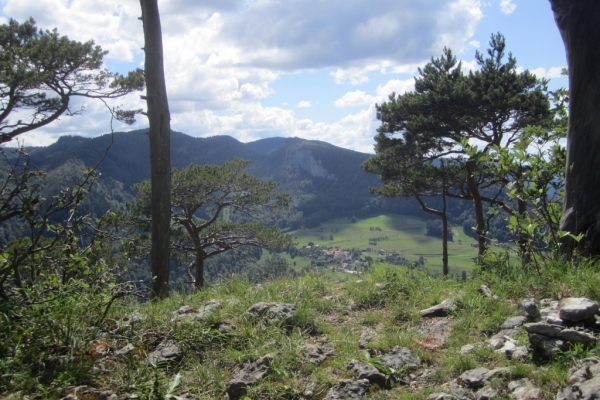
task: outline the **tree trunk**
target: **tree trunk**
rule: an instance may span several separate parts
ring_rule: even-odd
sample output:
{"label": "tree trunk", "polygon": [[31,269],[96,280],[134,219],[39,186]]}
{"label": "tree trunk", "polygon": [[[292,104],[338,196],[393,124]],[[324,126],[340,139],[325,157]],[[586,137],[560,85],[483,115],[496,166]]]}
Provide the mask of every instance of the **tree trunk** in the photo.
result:
{"label": "tree trunk", "polygon": [[160,19],[157,0],[140,0],[145,42],[145,72],[147,91],[146,101],[148,110],[151,172],[151,208],[152,220],[151,271],[153,280],[151,288],[151,298],[160,299],[168,296],[169,284],[170,219],[171,215],[170,194],[170,118],[164,73],[162,38]]}
{"label": "tree trunk", "polygon": [[447,209],[446,198],[445,194],[442,194],[443,206],[443,211],[441,216],[442,222],[442,230],[443,252],[442,256],[443,268],[443,275],[447,278],[449,270],[448,267],[448,230],[447,213]]}
{"label": "tree trunk", "polygon": [[476,161],[472,160],[466,161],[466,177],[468,189],[473,200],[475,210],[476,222],[476,229],[478,245],[478,257],[480,258],[484,255],[487,248],[487,244],[485,234],[485,216],[484,216],[482,199],[476,182],[475,181],[475,173]]}
{"label": "tree trunk", "polygon": [[204,254],[202,249],[196,251],[196,262],[195,260],[196,267],[196,271],[195,288],[199,291],[203,289],[205,285],[204,270]]}
{"label": "tree trunk", "polygon": [[567,160],[565,182],[565,196],[563,204],[563,216],[559,228],[574,235],[585,234],[579,244],[567,235],[560,246],[565,254],[570,254],[576,246],[581,254],[600,255],[600,168],[600,0],[550,0],[556,21],[566,49],[569,73],[569,124],[567,138]]}
{"label": "tree trunk", "polygon": [[443,272],[444,276],[448,276],[448,227],[446,211],[446,198],[445,194],[442,195],[443,201],[443,211],[441,211],[428,207],[416,191],[412,191],[413,195],[419,204],[422,211],[433,214],[441,218],[443,226],[442,239],[442,248],[443,252],[442,256],[443,268]]}
{"label": "tree trunk", "polygon": [[[518,245],[521,258],[523,264],[527,264],[531,261],[530,246],[530,238],[529,234],[525,231],[524,227],[519,223],[519,236]],[[525,201],[521,199],[517,199],[518,215],[521,220],[527,211],[527,205]]]}

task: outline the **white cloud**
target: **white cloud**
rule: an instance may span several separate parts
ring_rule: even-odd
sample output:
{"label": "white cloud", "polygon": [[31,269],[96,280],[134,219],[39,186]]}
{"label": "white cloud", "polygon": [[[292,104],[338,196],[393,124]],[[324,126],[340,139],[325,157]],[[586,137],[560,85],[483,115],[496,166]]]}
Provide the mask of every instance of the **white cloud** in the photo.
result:
{"label": "white cloud", "polygon": [[342,98],[338,99],[334,102],[335,106],[339,108],[361,106],[368,105],[376,101],[376,97],[369,95],[365,92],[360,90],[355,91],[346,93]]}
{"label": "white cloud", "polygon": [[[399,93],[412,89],[412,80],[392,79],[383,85],[348,93],[334,103],[338,107],[361,106],[369,108],[337,122],[328,124],[316,121],[296,120],[292,107],[310,106],[310,102],[277,100],[283,107],[264,107],[259,103],[273,94],[272,84],[284,74],[298,71],[331,69],[336,84],[368,84],[371,73],[412,74],[434,54],[439,54],[445,44],[457,50],[466,45],[481,17],[481,7],[477,0],[406,0],[394,2],[387,0],[356,1],[332,0],[272,1],[260,0],[207,0],[200,2],[181,0],[159,0],[163,33],[165,69],[173,129],[197,136],[229,134],[241,140],[253,140],[269,136],[290,136],[303,131],[303,137],[327,140],[353,148],[371,149],[375,103],[384,101],[392,90]],[[139,2],[116,0],[1,0],[2,13],[22,21],[32,15],[40,28],[53,29],[78,41],[94,40],[110,53],[107,60],[125,71],[138,67],[143,59],[143,38]],[[44,129],[25,135],[32,144],[45,144],[64,133],[92,136],[107,132],[110,127],[110,118],[100,103],[88,101],[84,117],[64,117]],[[134,108],[146,108],[136,93],[115,103]],[[146,126],[143,116],[134,128]]]}
{"label": "white cloud", "polygon": [[562,72],[565,67],[552,67],[548,69],[541,67],[537,68],[529,71],[539,78],[558,78],[562,76]]}
{"label": "white cloud", "polygon": [[335,106],[339,108],[348,107],[364,106],[367,105],[371,106],[377,103],[381,103],[387,101],[390,93],[403,94],[414,89],[414,79],[403,80],[393,79],[382,85],[379,85],[376,89],[376,96],[370,95],[363,91],[359,90],[346,93],[342,98],[338,99],[334,102]]}
{"label": "white cloud", "polygon": [[477,40],[471,40],[470,42],[469,40],[469,45],[474,48],[478,49],[480,46],[480,42]]}
{"label": "white cloud", "polygon": [[309,101],[305,100],[298,102],[296,106],[298,108],[310,108],[312,105],[313,104]]}
{"label": "white cloud", "polygon": [[503,13],[507,15],[511,14],[515,11],[516,7],[516,5],[511,1],[513,0],[500,0],[500,9]]}

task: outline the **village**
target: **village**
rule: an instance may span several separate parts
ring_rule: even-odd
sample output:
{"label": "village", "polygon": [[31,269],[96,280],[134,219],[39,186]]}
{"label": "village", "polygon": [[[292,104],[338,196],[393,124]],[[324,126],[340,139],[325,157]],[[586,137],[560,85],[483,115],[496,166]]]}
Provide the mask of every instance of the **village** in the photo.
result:
{"label": "village", "polygon": [[425,260],[422,255],[419,260],[415,262],[411,262],[402,256],[395,250],[374,249],[370,247],[362,249],[342,249],[339,247],[324,247],[309,241],[309,244],[299,250],[298,255],[310,260],[313,267],[330,267],[333,271],[357,275],[368,270],[374,261],[384,262],[395,265],[421,267],[425,265]]}

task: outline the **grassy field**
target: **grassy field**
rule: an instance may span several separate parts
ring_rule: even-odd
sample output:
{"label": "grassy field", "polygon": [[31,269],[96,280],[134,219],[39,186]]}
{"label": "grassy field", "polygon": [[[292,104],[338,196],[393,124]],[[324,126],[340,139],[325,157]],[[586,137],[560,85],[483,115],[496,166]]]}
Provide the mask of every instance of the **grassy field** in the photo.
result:
{"label": "grassy field", "polygon": [[[362,249],[370,247],[375,250],[382,249],[388,251],[395,250],[402,256],[411,261],[417,261],[422,255],[426,260],[426,266],[429,270],[441,272],[442,266],[441,258],[442,248],[442,243],[441,239],[425,236],[425,220],[411,216],[397,215],[384,215],[376,217],[360,220],[353,223],[347,218],[328,221],[316,228],[298,230],[293,233],[299,246],[306,246],[310,241],[323,247],[358,248]],[[453,227],[454,242],[449,242],[449,267],[452,274],[463,270],[470,271],[473,265],[473,260],[478,250],[470,245],[477,243],[474,239],[464,234],[461,229]],[[369,238],[378,238],[387,236],[388,240],[378,242],[376,246],[369,244]],[[297,266],[304,266],[304,261],[296,259]],[[377,230],[371,230],[371,228],[381,228],[381,231]],[[375,254],[371,253],[372,258],[376,258]],[[329,239],[333,236],[333,240]]]}

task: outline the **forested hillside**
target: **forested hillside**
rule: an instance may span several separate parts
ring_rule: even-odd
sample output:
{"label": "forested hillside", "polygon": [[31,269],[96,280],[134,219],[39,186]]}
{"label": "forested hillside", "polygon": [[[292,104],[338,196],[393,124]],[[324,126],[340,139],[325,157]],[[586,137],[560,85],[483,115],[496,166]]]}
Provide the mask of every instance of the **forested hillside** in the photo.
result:
{"label": "forested hillside", "polygon": [[[281,184],[280,190],[290,193],[294,199],[294,210],[286,214],[278,223],[282,228],[295,229],[301,226],[315,226],[324,220],[340,217],[366,216],[386,212],[415,214],[420,212],[411,199],[400,199],[386,200],[371,194],[368,188],[380,185],[375,176],[365,173],[360,166],[370,155],[337,147],[328,143],[297,138],[270,138],[244,144],[229,136],[218,136],[206,138],[196,138],[174,131],[171,140],[171,160],[174,168],[181,169],[191,164],[220,164],[238,157],[251,161],[248,171],[262,179],[271,179]],[[30,149],[33,163],[42,170],[51,171],[64,168],[65,163],[89,167],[97,164],[102,158],[108,146],[113,143],[98,168],[102,175],[100,181],[107,187],[101,192],[102,199],[90,198],[92,214],[100,215],[106,211],[108,205],[117,206],[125,199],[130,199],[133,194],[133,185],[150,177],[148,137],[143,130],[128,132],[120,132],[89,139],[80,137],[64,136],[50,146]]]}

